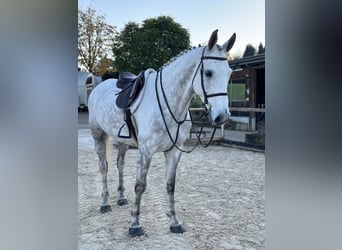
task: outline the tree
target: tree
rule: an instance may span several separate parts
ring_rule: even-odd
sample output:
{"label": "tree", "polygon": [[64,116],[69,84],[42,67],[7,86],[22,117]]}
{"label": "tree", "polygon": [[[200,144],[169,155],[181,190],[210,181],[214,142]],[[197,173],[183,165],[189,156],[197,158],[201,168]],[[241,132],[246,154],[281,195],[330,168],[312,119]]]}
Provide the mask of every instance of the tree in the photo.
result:
{"label": "tree", "polygon": [[114,61],[106,57],[105,57],[101,59],[100,59],[96,66],[95,66],[93,74],[94,72],[96,75],[100,75],[102,76],[109,73],[115,72],[117,71],[114,65]]}
{"label": "tree", "polygon": [[111,49],[113,42],[115,34],[115,27],[106,23],[105,16],[97,14],[95,9],[89,7],[85,10],[79,9],[78,12],[78,61],[79,65],[83,66],[88,71],[94,73],[97,65],[100,59],[105,58],[112,54]]}
{"label": "tree", "polygon": [[251,56],[255,55],[256,51],[256,49],[250,44],[249,43],[246,47],[246,48],[243,54],[243,57]]}
{"label": "tree", "polygon": [[120,33],[116,36],[113,48],[113,52],[115,57],[115,65],[119,71],[129,71],[137,73],[146,68],[151,68],[158,69],[171,58],[175,56],[180,52],[190,47],[190,36],[187,30],[177,23],[170,17],[166,16],[160,16],[156,18],[151,18],[144,20],[141,27],[134,22],[129,22]]}
{"label": "tree", "polygon": [[[132,69],[132,65],[139,65],[139,61],[141,61],[141,52],[138,47],[139,47],[139,39],[141,42],[139,27],[135,22],[129,22],[125,27],[115,38],[113,47],[113,51],[115,59],[114,62],[117,67],[119,71],[130,71],[135,72]],[[144,67],[140,66],[140,70]]]}
{"label": "tree", "polygon": [[258,47],[258,51],[257,54],[265,53],[265,48],[261,42],[260,43]]}

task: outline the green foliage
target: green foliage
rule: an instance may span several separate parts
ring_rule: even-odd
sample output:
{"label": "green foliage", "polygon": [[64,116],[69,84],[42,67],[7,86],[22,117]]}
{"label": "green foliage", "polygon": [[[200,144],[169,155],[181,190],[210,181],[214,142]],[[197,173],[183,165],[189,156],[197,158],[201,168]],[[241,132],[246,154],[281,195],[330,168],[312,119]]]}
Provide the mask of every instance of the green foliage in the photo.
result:
{"label": "green foliage", "polygon": [[258,47],[258,51],[257,54],[265,53],[265,48],[261,42],[260,43]]}
{"label": "green foliage", "polygon": [[146,68],[151,68],[158,69],[171,58],[175,56],[180,52],[190,47],[190,36],[187,30],[177,23],[170,17],[166,16],[160,16],[156,18],[151,18],[144,20],[141,27],[134,22],[129,22],[121,32],[116,36],[113,47],[113,51],[115,58],[115,66],[120,71],[129,71],[137,74],[142,70]]}
{"label": "green foliage", "polygon": [[193,108],[199,108],[204,107],[204,105],[201,100],[199,96],[197,95],[193,95],[195,96],[191,99],[190,106],[188,107]]}
{"label": "green foliage", "polygon": [[246,47],[246,48],[243,54],[243,57],[252,56],[256,54],[256,49],[250,44],[249,43]]}

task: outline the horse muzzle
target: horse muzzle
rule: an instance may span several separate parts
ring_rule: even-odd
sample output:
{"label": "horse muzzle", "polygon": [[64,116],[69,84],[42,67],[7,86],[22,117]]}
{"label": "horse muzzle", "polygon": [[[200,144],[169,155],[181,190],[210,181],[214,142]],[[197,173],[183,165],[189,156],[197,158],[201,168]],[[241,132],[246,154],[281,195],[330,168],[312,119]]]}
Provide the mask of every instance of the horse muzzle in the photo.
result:
{"label": "horse muzzle", "polygon": [[227,122],[228,121],[231,114],[230,113],[228,110],[223,111],[219,112],[214,112],[212,109],[210,113],[211,124],[214,126],[220,126]]}

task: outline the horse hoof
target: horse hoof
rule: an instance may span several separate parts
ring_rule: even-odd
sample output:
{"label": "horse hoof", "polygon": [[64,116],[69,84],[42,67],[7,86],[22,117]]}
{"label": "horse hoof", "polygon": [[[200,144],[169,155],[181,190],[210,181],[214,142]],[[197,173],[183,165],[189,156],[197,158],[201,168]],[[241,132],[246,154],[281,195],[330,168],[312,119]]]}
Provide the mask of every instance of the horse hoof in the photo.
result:
{"label": "horse hoof", "polygon": [[130,227],[129,229],[129,233],[130,237],[133,237],[142,236],[144,233],[141,227],[141,226],[137,227]]}
{"label": "horse hoof", "polygon": [[170,231],[173,233],[182,233],[187,231],[181,226],[183,225],[179,224],[175,226],[170,226]]}
{"label": "horse hoof", "polygon": [[105,213],[111,211],[111,206],[109,205],[102,205],[100,208],[100,212],[103,213]]}
{"label": "horse hoof", "polygon": [[123,198],[124,199],[118,199],[117,204],[119,205],[117,206],[122,206],[128,204],[128,203],[127,199]]}

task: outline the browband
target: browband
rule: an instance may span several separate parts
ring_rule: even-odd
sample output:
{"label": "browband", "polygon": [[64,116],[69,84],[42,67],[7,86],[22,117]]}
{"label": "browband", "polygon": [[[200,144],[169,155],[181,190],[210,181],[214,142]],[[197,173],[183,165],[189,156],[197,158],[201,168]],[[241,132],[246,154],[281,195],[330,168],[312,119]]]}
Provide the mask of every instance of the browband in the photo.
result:
{"label": "browband", "polygon": [[203,56],[202,55],[201,60],[207,59],[220,60],[227,60],[227,58],[226,57],[222,57],[208,56]]}

